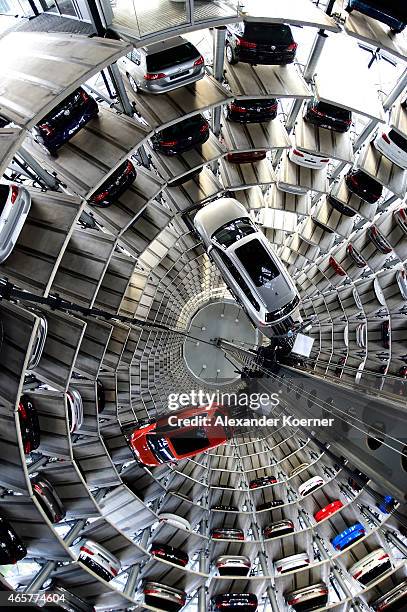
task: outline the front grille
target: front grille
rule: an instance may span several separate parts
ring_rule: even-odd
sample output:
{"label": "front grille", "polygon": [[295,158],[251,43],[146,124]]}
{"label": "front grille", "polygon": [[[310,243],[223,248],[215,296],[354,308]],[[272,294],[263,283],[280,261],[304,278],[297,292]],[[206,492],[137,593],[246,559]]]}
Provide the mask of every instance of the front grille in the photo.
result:
{"label": "front grille", "polygon": [[267,323],[272,322],[292,312],[292,311],[299,303],[299,298],[297,295],[291,302],[279,310],[274,311],[266,313],[265,320]]}

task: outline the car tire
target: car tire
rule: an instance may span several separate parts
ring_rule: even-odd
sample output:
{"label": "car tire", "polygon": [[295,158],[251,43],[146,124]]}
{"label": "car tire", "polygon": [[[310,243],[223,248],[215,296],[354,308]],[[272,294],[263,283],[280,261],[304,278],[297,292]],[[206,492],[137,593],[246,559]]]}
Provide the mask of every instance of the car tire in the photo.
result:
{"label": "car tire", "polygon": [[236,57],[235,53],[232,47],[228,42],[226,45],[226,58],[228,62],[228,63],[232,65],[237,63],[238,61]]}

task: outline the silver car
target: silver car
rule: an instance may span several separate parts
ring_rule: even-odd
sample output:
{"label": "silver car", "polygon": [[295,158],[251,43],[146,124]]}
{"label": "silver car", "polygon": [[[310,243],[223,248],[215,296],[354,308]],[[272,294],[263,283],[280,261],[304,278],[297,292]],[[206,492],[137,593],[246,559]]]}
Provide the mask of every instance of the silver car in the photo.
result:
{"label": "silver car", "polygon": [[194,45],[182,37],[178,36],[165,41],[161,41],[139,49],[133,49],[130,53],[118,60],[118,65],[120,69],[127,77],[133,89],[154,94],[164,93],[199,80],[204,77],[205,73],[204,59]]}
{"label": "silver car", "polygon": [[220,198],[199,210],[194,219],[194,225],[204,244],[208,254],[219,269],[226,284],[257,327],[267,329],[285,319],[295,311],[300,301],[295,285],[284,266],[264,235],[251,220],[244,206],[233,198]]}
{"label": "silver car", "polygon": [[27,217],[31,204],[31,197],[29,193],[25,188],[18,185],[8,185],[0,184],[0,263],[3,263],[11,253],[15,245]]}

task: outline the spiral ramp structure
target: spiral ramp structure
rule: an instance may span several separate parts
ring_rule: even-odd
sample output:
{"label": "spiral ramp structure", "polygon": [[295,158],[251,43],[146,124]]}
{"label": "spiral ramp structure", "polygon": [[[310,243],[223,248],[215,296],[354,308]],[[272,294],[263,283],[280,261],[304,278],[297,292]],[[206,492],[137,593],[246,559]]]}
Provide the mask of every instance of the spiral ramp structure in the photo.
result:
{"label": "spiral ramp structure", "polygon": [[[88,2],[92,33],[76,33],[73,19],[56,31],[35,31],[36,16],[23,28],[4,32],[0,40],[2,88],[0,114],[12,122],[0,129],[1,168],[5,178],[27,187],[32,205],[12,253],[0,266],[2,344],[0,354],[0,518],[7,520],[28,551],[19,562],[0,566],[3,605],[50,606],[50,601],[28,601],[24,596],[63,588],[78,597],[85,611],[169,610],[168,603],[146,599],[145,582],[163,584],[185,592],[184,610],[211,611],[216,596],[228,593],[255,593],[260,612],[292,612],[288,592],[324,582],[329,595],[321,610],[368,612],[376,600],[406,579],[407,529],[405,502],[407,460],[405,379],[398,375],[407,360],[407,297],[400,285],[406,273],[407,237],[394,214],[406,205],[407,173],[379,153],[370,142],[376,128],[386,122],[407,136],[407,112],[405,108],[407,43],[404,34],[389,36],[381,23],[344,13],[342,3],[286,2],[272,14],[264,2],[253,9],[252,18],[297,26],[304,35],[304,61],[285,66],[224,65],[224,25],[238,21],[241,9],[230,3],[191,2],[144,7]],[[314,341],[310,356],[299,364],[269,362],[268,340],[258,333],[251,343],[240,341],[239,322],[243,316],[192,226],[194,211],[224,194],[232,194],[249,210],[286,265],[301,295],[301,314]],[[199,388],[212,393],[218,380],[198,378],[184,358],[188,341],[201,348],[203,365],[207,344],[215,345],[237,372],[221,389],[230,392],[275,392],[281,400],[268,414],[278,420],[276,427],[237,428],[224,445],[177,462],[148,467],[136,461],[124,432],[168,412],[168,396]],[[138,46],[188,32],[198,36],[207,65],[204,80],[160,96],[137,93],[115,63]],[[33,138],[32,127],[80,85],[99,102],[99,113],[51,158]],[[161,129],[203,112],[212,126],[204,146],[172,158],[158,154],[150,141]],[[334,137],[321,128],[310,129],[302,119],[302,107],[316,89],[328,100],[350,109],[355,117],[351,132]],[[280,113],[272,123],[247,126],[225,122],[223,110],[232,99],[249,97],[278,98]],[[392,61],[392,77],[381,90],[369,83],[367,62],[349,87],[346,80],[352,67],[348,56],[333,58],[331,47],[354,45],[355,55],[371,50],[378,65]],[[138,169],[134,184],[108,209],[89,206],[89,196],[128,158]],[[190,323],[201,308],[218,303],[237,328],[228,338],[198,337]],[[78,558],[78,542],[89,539],[101,545],[121,562],[115,579],[107,581]],[[354,164],[382,183],[384,196],[372,206],[348,192],[343,176]],[[31,476],[38,473],[53,484],[66,515],[54,524],[38,500]],[[35,405],[41,434],[38,448],[27,453],[18,409],[23,396]],[[380,547],[387,559],[388,569],[363,586],[350,572],[353,565]],[[286,153],[294,145],[331,158],[328,170],[309,170],[291,163]],[[245,556],[251,561],[248,575],[220,575],[215,561],[224,556]],[[180,549],[189,556],[185,567],[152,554],[154,542]],[[268,150],[265,160],[239,167],[227,161],[228,152]],[[357,522],[363,524],[363,536],[341,551],[331,540]],[[83,401],[83,424],[72,432],[68,394],[74,388]],[[30,359],[44,317],[48,329],[40,361],[33,368]],[[277,561],[304,552],[307,565],[280,573]],[[351,218],[329,208],[327,195],[332,191],[357,214]],[[293,532],[268,538],[267,525],[282,520],[291,521]],[[214,538],[213,529],[242,529],[243,539]],[[368,238],[373,225],[390,247],[385,254]],[[341,501],[335,512],[319,521],[314,516],[333,501]],[[322,479],[317,488],[301,496],[301,485],[314,476]],[[201,166],[202,173],[175,187],[170,182]],[[186,526],[159,519],[162,512],[183,517]],[[312,419],[331,419],[333,427],[313,427]],[[361,268],[350,255],[349,244],[366,263]],[[252,481],[271,476],[274,481],[253,489]],[[382,347],[383,321],[389,331],[389,348]],[[367,337],[363,347],[355,340],[362,324]],[[280,189],[281,184],[303,188],[298,195]]]}

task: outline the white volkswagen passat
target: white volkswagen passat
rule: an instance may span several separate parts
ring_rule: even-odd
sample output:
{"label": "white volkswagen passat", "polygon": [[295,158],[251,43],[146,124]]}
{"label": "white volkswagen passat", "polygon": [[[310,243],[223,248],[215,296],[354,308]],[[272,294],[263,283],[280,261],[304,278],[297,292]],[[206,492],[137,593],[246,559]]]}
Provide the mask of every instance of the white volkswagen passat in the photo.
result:
{"label": "white volkswagen passat", "polygon": [[206,205],[197,212],[194,221],[194,226],[202,240],[209,256],[219,269],[226,284],[256,326],[260,328],[269,328],[293,314],[300,302],[299,296],[293,281],[279,258],[274,252],[269,242],[264,235],[251,220],[244,206],[233,198],[221,198]]}
{"label": "white volkswagen passat", "polygon": [[384,573],[388,571],[393,567],[389,556],[383,548],[378,548],[364,557],[350,568],[349,572],[354,579],[357,580],[364,585],[368,584]]}
{"label": "white volkswagen passat", "polygon": [[289,154],[289,159],[298,165],[303,166],[309,168],[318,169],[322,169],[327,166],[330,161],[330,159],[325,156],[315,153],[311,153],[297,147],[290,149]]}
{"label": "white volkswagen passat", "polygon": [[299,486],[298,490],[299,496],[303,497],[320,487],[324,484],[324,480],[322,477],[318,476],[314,476],[303,483]]}
{"label": "white volkswagen passat", "polygon": [[0,263],[3,263],[11,253],[21,232],[31,206],[31,197],[28,191],[23,187],[15,185],[10,185],[0,184]]}
{"label": "white volkswagen passat", "polygon": [[407,139],[395,130],[388,127],[387,126],[383,132],[379,132],[374,141],[374,146],[386,157],[395,164],[403,169],[407,169]]}

